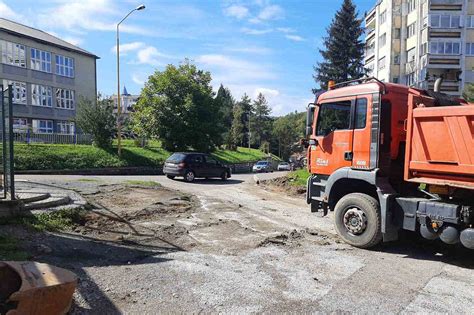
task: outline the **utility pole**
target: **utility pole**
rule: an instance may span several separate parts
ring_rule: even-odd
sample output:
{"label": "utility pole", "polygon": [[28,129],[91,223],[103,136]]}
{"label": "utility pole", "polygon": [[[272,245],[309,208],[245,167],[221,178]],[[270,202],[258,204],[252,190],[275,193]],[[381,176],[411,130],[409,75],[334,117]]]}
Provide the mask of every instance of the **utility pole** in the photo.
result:
{"label": "utility pole", "polygon": [[119,43],[120,45],[119,34],[119,27],[122,22],[135,11],[139,11],[145,9],[145,5],[142,4],[129,12],[117,25],[116,30],[116,39],[117,61],[117,150],[118,156],[121,156],[121,126],[122,122],[121,120],[122,108],[120,90],[120,50]]}

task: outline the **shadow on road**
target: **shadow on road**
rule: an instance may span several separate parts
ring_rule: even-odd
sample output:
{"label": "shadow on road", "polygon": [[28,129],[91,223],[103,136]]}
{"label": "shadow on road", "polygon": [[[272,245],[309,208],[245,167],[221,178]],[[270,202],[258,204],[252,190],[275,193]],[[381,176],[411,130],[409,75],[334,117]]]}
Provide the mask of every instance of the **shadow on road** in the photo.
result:
{"label": "shadow on road", "polygon": [[439,240],[435,241],[426,240],[417,234],[406,231],[402,231],[400,234],[400,240],[383,244],[376,248],[377,251],[388,253],[403,255],[407,258],[423,260],[437,261],[456,266],[468,269],[474,269],[474,251],[466,248],[460,244],[454,245],[448,245]]}
{"label": "shadow on road", "polygon": [[186,184],[190,184],[209,185],[232,185],[239,184],[244,182],[243,180],[233,179],[229,179],[224,181],[216,178],[217,179],[196,179],[192,182],[190,183],[184,181],[183,179],[179,180],[180,181]]}
{"label": "shadow on road", "polygon": [[[88,274],[87,267],[101,267],[120,266],[123,268],[123,272],[127,272],[127,268],[134,265],[159,263],[171,260],[159,256],[171,252],[182,251],[182,249],[167,242],[162,246],[153,246],[148,244],[144,246],[137,245],[131,246],[123,245],[113,242],[100,241],[93,238],[68,234],[48,234],[41,236],[41,243],[52,249],[52,251],[46,255],[42,255],[32,258],[36,261],[50,264],[67,269],[77,274],[80,280],[77,288],[77,292],[81,299],[83,299],[89,307],[86,309],[74,304],[71,311],[72,314],[80,314],[93,312],[99,314],[116,314],[121,312],[103,290],[105,289],[98,286]],[[129,290],[134,289],[133,284]]]}

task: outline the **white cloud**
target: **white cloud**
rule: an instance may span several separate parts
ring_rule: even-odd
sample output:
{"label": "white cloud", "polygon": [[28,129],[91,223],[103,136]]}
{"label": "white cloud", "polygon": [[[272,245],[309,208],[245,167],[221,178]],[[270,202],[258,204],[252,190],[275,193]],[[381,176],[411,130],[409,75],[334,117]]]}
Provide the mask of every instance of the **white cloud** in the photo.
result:
{"label": "white cloud", "polygon": [[306,40],[302,37],[297,35],[292,35],[288,34],[284,36],[286,37],[286,38],[290,40],[300,42],[300,41],[304,41]]}
{"label": "white cloud", "polygon": [[234,17],[238,19],[242,19],[248,16],[249,12],[248,8],[244,6],[240,5],[231,5],[231,6],[224,9],[224,13],[228,16]]}
{"label": "white cloud", "polygon": [[246,60],[220,54],[208,54],[199,56],[196,58],[196,62],[211,70],[213,74],[214,81],[222,82],[226,84],[247,82],[255,80],[272,79],[276,78],[275,74],[260,63],[248,61]]}
{"label": "white cloud", "polygon": [[268,5],[262,9],[258,16],[259,19],[264,21],[271,20],[279,19],[283,17],[284,15],[284,10],[278,5]]}
{"label": "white cloud", "polygon": [[[68,1],[59,1],[60,5],[40,10],[34,18],[34,24],[42,28],[53,28],[74,33],[82,33],[85,31],[115,31],[116,27],[116,23],[120,20],[121,12],[116,7],[116,2],[111,0],[72,0]],[[123,32],[146,35],[152,34],[148,30],[129,23],[121,26],[121,31]]]}
{"label": "white cloud", "polygon": [[272,29],[253,29],[244,27],[244,28],[241,29],[242,32],[246,34],[253,35],[262,35],[270,33],[274,30]]}
{"label": "white cloud", "polygon": [[[120,53],[121,55],[125,55],[129,52],[135,51],[142,48],[146,46],[145,43],[141,42],[132,42],[130,43],[120,44]],[[111,52],[115,54],[116,54],[116,52],[117,46],[115,45],[111,48]]]}
{"label": "white cloud", "polygon": [[229,51],[241,53],[255,54],[260,55],[266,55],[272,53],[272,50],[268,48],[264,47],[254,46],[243,46],[245,47],[240,47],[226,48],[227,51]]}
{"label": "white cloud", "polygon": [[259,87],[254,90],[254,98],[258,96],[258,94],[262,93],[266,98],[271,97],[275,97],[279,95],[280,93],[278,90],[274,89]]}
{"label": "white cloud", "polygon": [[132,76],[132,81],[138,85],[140,85],[141,86],[145,84],[145,80],[142,75],[141,75],[137,73],[133,73]]}
{"label": "white cloud", "polygon": [[160,60],[163,58],[169,58],[171,57],[167,55],[159,52],[155,47],[151,46],[146,46],[148,47],[138,50],[137,55],[137,59],[136,63],[138,64],[142,64],[154,66],[160,66],[165,64]]}
{"label": "white cloud", "polygon": [[277,30],[278,31],[284,33],[294,33],[295,31],[295,29],[287,27],[280,27],[276,28]]}
{"label": "white cloud", "polygon": [[7,19],[18,21],[22,19],[21,15],[15,12],[7,5],[2,1],[0,1],[0,16]]}

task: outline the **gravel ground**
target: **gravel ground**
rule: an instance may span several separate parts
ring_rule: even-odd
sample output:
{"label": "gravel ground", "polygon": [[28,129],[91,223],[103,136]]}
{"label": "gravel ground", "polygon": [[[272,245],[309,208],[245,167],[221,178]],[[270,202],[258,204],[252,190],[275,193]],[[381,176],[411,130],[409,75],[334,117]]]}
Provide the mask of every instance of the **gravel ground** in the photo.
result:
{"label": "gravel ground", "polygon": [[[424,241],[411,235],[406,235],[398,242],[384,244],[375,250],[360,250],[340,242],[333,229],[331,216],[322,218],[310,212],[303,199],[255,186],[253,175],[235,175],[227,182],[216,180],[199,180],[192,184],[170,180],[162,176],[116,176],[106,177],[62,176],[18,176],[23,178],[71,188],[81,193],[96,206],[87,222],[70,233],[40,235],[37,240],[52,249],[37,259],[70,269],[79,275],[80,281],[72,312],[76,314],[151,314],[159,312],[216,312],[235,313],[272,312],[442,313],[469,314],[474,308],[474,252],[459,247]],[[163,186],[151,188],[122,184],[131,180],[154,180]],[[275,177],[282,173],[259,175],[262,180]]]}

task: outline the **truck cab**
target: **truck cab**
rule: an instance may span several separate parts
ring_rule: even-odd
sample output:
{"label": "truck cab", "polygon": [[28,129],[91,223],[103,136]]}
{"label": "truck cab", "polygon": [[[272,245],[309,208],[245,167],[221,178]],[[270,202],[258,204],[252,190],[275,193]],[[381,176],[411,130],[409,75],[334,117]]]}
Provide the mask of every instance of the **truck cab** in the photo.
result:
{"label": "truck cab", "polygon": [[[318,96],[315,103],[307,107],[307,151],[308,169],[311,173],[307,185],[307,201],[313,211],[335,211],[335,226],[338,233],[345,241],[355,246],[366,248],[374,246],[383,240],[388,241],[397,239],[399,229],[420,230],[424,236],[443,238],[442,233],[451,223],[443,219],[452,219],[460,223],[455,229],[461,234],[467,228],[464,238],[467,245],[474,248],[472,222],[471,218],[474,202],[468,198],[461,198],[457,208],[448,213],[439,213],[448,204],[452,204],[454,195],[466,195],[474,189],[474,174],[468,167],[461,170],[459,185],[453,186],[452,174],[447,174],[445,164],[431,160],[422,166],[440,171],[432,174],[430,178],[421,178],[409,167],[419,161],[413,161],[414,154],[426,151],[432,155],[443,149],[434,148],[436,139],[427,135],[413,139],[413,130],[429,129],[429,120],[438,129],[447,118],[446,114],[454,109],[463,111],[460,115],[468,120],[461,126],[463,130],[458,132],[469,146],[473,140],[474,124],[474,106],[463,101],[452,99],[438,93],[431,93],[401,85],[381,82],[375,79],[364,79],[341,84]],[[435,108],[447,108],[438,118],[429,113],[427,118],[415,119],[412,113]],[[441,195],[419,190],[420,184],[451,189],[451,193]],[[437,202],[427,215],[421,218],[419,207],[426,207],[425,202]],[[466,163],[474,164],[474,152],[458,147],[470,157]],[[452,243],[461,241],[462,237],[454,235],[448,241]],[[445,141],[449,141],[449,136],[439,137]],[[446,126],[445,131],[449,134],[451,126]],[[460,216],[466,216],[464,222]],[[452,166],[453,161],[446,161]],[[453,138],[454,143],[459,141]]]}

